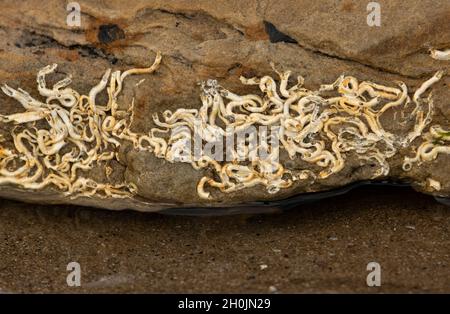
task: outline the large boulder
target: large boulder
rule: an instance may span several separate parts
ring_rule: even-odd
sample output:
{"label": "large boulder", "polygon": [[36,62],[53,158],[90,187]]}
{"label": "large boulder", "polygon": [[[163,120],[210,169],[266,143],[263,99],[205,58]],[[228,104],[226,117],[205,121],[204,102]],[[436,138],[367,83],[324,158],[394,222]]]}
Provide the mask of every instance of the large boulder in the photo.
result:
{"label": "large boulder", "polygon": [[[233,206],[280,200],[307,193],[331,190],[362,181],[400,182],[410,184],[419,191],[442,197],[450,197],[450,157],[446,149],[450,144],[450,80],[446,73],[450,73],[450,61],[431,59],[429,48],[445,50],[450,42],[450,2],[428,0],[401,2],[380,1],[381,26],[368,26],[366,3],[351,1],[144,1],[132,0],[125,2],[80,1],[81,23],[79,27],[67,25],[67,5],[58,1],[4,1],[0,15],[0,84],[6,84],[16,91],[21,88],[43,104],[47,98],[39,94],[36,82],[36,73],[47,65],[58,64],[54,72],[46,77],[48,87],[69,75],[73,75],[70,88],[85,96],[99,83],[107,69],[125,71],[131,68],[147,68],[152,64],[158,51],[162,54],[161,64],[150,74],[129,75],[116,101],[124,112],[132,106],[133,123],[131,127],[133,134],[146,135],[156,126],[153,115],[158,114],[161,121],[165,110],[173,112],[181,108],[199,110],[203,104],[200,95],[219,93],[227,103],[227,91],[239,95],[271,96],[257,86],[242,84],[240,77],[259,78],[269,75],[275,79],[278,89],[281,80],[277,72],[292,71],[291,78],[304,77],[304,90],[319,97],[316,115],[325,111],[324,99],[355,96],[359,101],[379,98],[380,103],[372,108],[376,115],[385,104],[399,100],[399,104],[379,114],[379,123],[384,129],[377,132],[362,109],[337,103],[339,117],[347,120],[340,125],[353,133],[351,118],[364,124],[368,131],[358,140],[350,138],[351,148],[344,150],[345,143],[339,145],[343,164],[326,175],[319,174],[331,167],[307,159],[312,156],[297,154],[291,156],[280,146],[280,164],[286,172],[279,180],[291,180],[288,184],[274,183],[251,184],[243,189],[239,182],[232,185],[223,184],[212,164],[196,169],[188,163],[176,162],[121,137],[119,145],[113,145],[104,150],[115,155],[106,162],[94,162],[89,169],[76,171],[74,175],[103,184],[126,187],[124,194],[111,196],[103,193],[71,193],[66,185],[49,184],[41,188],[18,184],[13,180],[1,180],[0,196],[32,202],[81,204],[112,209],[129,208],[146,211],[177,207],[214,206]],[[45,121],[21,123],[3,118],[0,127],[3,149],[15,152],[14,132],[49,128]],[[10,95],[0,94],[2,118],[27,110]],[[311,144],[323,140],[324,148],[332,154],[330,164],[337,163],[332,141],[323,128],[308,137]],[[376,86],[376,96],[361,90],[352,96],[355,86],[348,82],[357,82],[361,86]],[[223,185],[216,187],[205,184],[203,197],[197,185],[205,177]],[[344,78],[330,91],[321,91],[321,85],[334,83],[342,74]],[[98,102],[108,102],[108,95],[105,90],[97,96]],[[23,165],[4,162],[10,172]],[[400,102],[402,86],[407,88],[407,97]],[[202,88],[198,83],[216,79],[218,85],[211,81]],[[413,94],[422,88],[423,92],[417,100]],[[296,79],[289,79],[288,87],[296,85]],[[43,176],[52,171],[45,167]],[[286,179],[287,175],[293,173],[295,178]],[[344,84],[351,91],[342,91]],[[32,170],[27,176],[33,176],[36,170]],[[384,87],[388,96],[381,95]],[[339,134],[338,126],[332,131]]]}

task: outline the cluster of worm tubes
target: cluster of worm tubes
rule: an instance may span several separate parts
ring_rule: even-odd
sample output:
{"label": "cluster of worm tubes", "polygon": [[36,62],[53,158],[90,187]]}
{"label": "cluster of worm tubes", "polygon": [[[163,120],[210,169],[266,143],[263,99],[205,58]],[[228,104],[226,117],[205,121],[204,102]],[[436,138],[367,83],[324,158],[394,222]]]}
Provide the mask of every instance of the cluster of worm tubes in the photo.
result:
{"label": "cluster of worm tubes", "polygon": [[[0,115],[0,122],[14,124],[11,133],[15,148],[0,147],[0,184],[13,184],[28,189],[38,190],[50,185],[56,187],[70,197],[86,196],[113,197],[120,198],[133,196],[137,191],[135,184],[126,182],[115,184],[107,182],[97,182],[83,174],[102,162],[106,164],[112,160],[118,160],[118,149],[123,140],[131,141],[138,150],[140,146],[140,136],[130,130],[133,119],[133,101],[127,110],[121,110],[117,100],[125,79],[128,75],[150,73],[156,70],[161,60],[161,55],[158,53],[153,65],[149,68],[128,70],[124,72],[107,70],[98,84],[91,89],[88,95],[82,95],[67,86],[71,83],[71,78],[67,77],[48,88],[45,77],[56,70],[57,64],[46,66],[39,71],[37,77],[37,87],[41,96],[45,97],[45,102],[38,101],[25,91],[4,85],[2,89],[5,94],[17,100],[24,107],[25,112],[7,115]],[[98,94],[107,88],[108,102],[100,105],[96,100]],[[111,166],[105,166],[106,178],[113,172]]]}
{"label": "cluster of worm tubes", "polygon": [[[410,96],[404,83],[396,81],[396,86],[386,86],[367,81],[360,82],[352,76],[341,76],[332,84],[323,85],[317,90],[309,90],[303,87],[303,78],[299,76],[296,83],[289,87],[290,71],[282,72],[275,71],[279,77],[278,83],[270,75],[259,78],[241,78],[242,84],[259,86],[260,94],[237,95],[210,80],[202,84],[200,109],[180,108],[173,112],[168,110],[153,116],[154,127],[147,134],[132,132],[133,114],[133,100],[127,110],[121,110],[117,98],[127,75],[150,73],[157,70],[162,55],[158,52],[154,64],[148,68],[128,70],[124,72],[107,70],[98,84],[91,89],[88,95],[82,95],[67,86],[72,82],[69,76],[49,88],[44,78],[55,70],[56,65],[48,66],[40,70],[37,76],[37,88],[45,102],[38,101],[25,91],[4,85],[2,91],[19,102],[26,112],[0,116],[0,122],[14,124],[11,133],[15,147],[0,146],[0,184],[10,184],[36,190],[53,185],[68,196],[131,197],[138,192],[137,186],[131,182],[112,183],[96,181],[86,175],[90,169],[104,162],[106,178],[112,170],[107,163],[118,158],[118,149],[125,140],[131,142],[136,150],[148,152],[168,161],[190,163],[196,170],[211,169],[212,175],[203,177],[197,184],[198,196],[204,199],[212,199],[212,190],[228,193],[259,185],[264,186],[269,194],[294,185],[295,181],[308,179],[321,180],[338,173],[344,168],[349,155],[355,156],[363,163],[370,162],[378,165],[373,172],[372,178],[388,175],[390,170],[388,160],[402,148],[408,147],[417,138],[424,137],[414,156],[404,158],[403,170],[409,171],[413,165],[434,159],[439,153],[450,153],[450,132],[437,125],[431,126],[433,111],[431,95],[423,97],[427,90],[443,76],[441,71],[426,81]],[[231,149],[231,158],[224,161],[202,152],[196,154],[191,150],[193,136],[200,138],[202,142],[213,142],[262,125],[276,131],[267,136],[276,138],[280,145],[273,145],[261,140],[258,149],[265,149],[268,153],[265,158],[249,156],[252,151],[244,145],[243,149]],[[382,124],[382,115],[389,110],[395,111],[397,121],[408,129],[404,134],[390,133]],[[279,159],[280,150],[284,150],[290,159],[299,159],[309,165],[302,170],[288,169]],[[98,104],[95,97],[106,88],[108,98],[107,104]]]}

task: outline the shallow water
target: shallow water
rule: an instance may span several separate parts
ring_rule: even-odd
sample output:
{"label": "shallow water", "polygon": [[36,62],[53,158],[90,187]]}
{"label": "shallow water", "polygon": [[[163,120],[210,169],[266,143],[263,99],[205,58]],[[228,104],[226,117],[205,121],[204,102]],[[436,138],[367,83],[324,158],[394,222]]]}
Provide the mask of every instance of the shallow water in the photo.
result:
{"label": "shallow water", "polygon": [[[160,211],[160,213],[174,215],[212,216],[230,215],[237,214],[257,214],[277,212],[299,207],[300,206],[345,194],[355,189],[367,186],[401,187],[409,187],[409,184],[384,181],[377,182],[371,181],[364,181],[348,185],[344,187],[322,192],[306,193],[295,196],[282,200],[276,201],[254,202],[231,207],[213,207],[215,208],[201,207],[170,208]],[[436,197],[437,202],[450,206],[450,199]]]}

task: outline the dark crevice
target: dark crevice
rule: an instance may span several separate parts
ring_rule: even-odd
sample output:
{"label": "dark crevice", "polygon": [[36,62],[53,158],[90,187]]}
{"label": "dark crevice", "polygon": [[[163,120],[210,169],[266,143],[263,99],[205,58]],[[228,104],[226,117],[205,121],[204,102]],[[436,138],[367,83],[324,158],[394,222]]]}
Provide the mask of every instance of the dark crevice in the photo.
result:
{"label": "dark crevice", "polygon": [[241,68],[242,66],[242,64],[240,63],[236,63],[234,64],[230,67],[227,69],[227,73],[230,75],[232,75],[236,70]]}
{"label": "dark crevice", "polygon": [[105,51],[104,49],[96,47],[92,45],[72,44],[74,45],[65,45],[59,42],[52,37],[47,35],[39,34],[33,31],[24,31],[22,35],[16,43],[15,41],[15,46],[19,48],[36,48],[40,49],[49,48],[57,48],[73,50],[77,50],[80,56],[84,57],[105,59],[112,64],[116,64],[118,60],[114,55]]}
{"label": "dark crevice", "polygon": [[80,56],[84,57],[97,58],[101,58],[106,60],[112,64],[116,64],[119,60],[112,54],[105,52],[103,49],[95,47],[91,45],[82,45],[76,44],[78,45],[72,45],[67,47],[68,49],[75,50],[73,49],[78,50]]}
{"label": "dark crevice", "polygon": [[276,43],[281,42],[298,44],[298,42],[294,39],[287,35],[281,32],[271,23],[267,21],[264,21],[265,30],[269,37],[270,42],[272,43]]}
{"label": "dark crevice", "polygon": [[104,25],[100,25],[98,33],[98,41],[104,44],[108,44],[112,42],[118,40],[123,39],[125,38],[125,34],[123,30],[116,24],[108,24]]}

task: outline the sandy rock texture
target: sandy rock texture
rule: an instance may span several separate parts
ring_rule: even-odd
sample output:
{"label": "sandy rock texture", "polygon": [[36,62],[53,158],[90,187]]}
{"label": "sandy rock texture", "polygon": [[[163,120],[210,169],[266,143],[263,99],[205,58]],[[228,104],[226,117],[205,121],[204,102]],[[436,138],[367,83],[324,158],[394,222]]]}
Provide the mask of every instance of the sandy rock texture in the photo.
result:
{"label": "sandy rock texture", "polygon": [[[197,108],[201,105],[198,82],[213,78],[226,88],[241,95],[256,92],[255,87],[242,85],[238,77],[274,75],[270,61],[279,69],[293,71],[293,76],[302,75],[305,79],[305,87],[312,90],[333,82],[342,74],[390,86],[396,81],[404,82],[411,93],[440,69],[449,73],[450,62],[431,59],[428,51],[431,47],[442,49],[450,48],[450,3],[446,1],[419,0],[397,1],[381,1],[381,27],[368,27],[366,5],[364,1],[269,1],[146,1],[130,0],[125,2],[117,1],[79,1],[81,9],[81,27],[69,27],[66,22],[66,3],[58,1],[3,1],[0,13],[0,83],[23,88],[39,99],[36,89],[36,71],[49,64],[58,63],[59,67],[52,77],[55,82],[70,73],[73,77],[72,88],[85,94],[98,82],[106,69],[120,70],[151,65],[156,51],[162,51],[163,59],[160,67],[154,74],[129,77],[119,98],[125,104],[135,98],[135,118],[133,127],[136,132],[149,132],[153,126],[152,113],[180,108]],[[33,202],[82,204],[113,209],[132,208],[144,211],[170,207],[203,205],[224,206],[243,203],[281,199],[307,192],[323,191],[370,179],[373,173],[371,166],[349,158],[347,166],[340,172],[324,180],[298,182],[274,195],[259,186],[228,194],[214,192],[214,200],[200,200],[196,190],[197,183],[209,170],[197,171],[188,164],[168,162],[149,153],[135,150],[132,145],[124,144],[118,152],[121,161],[112,164],[114,180],[124,180],[135,183],[139,191],[135,198],[118,200],[91,198],[69,199],[53,188],[31,192],[9,185],[0,186],[0,196]],[[440,154],[435,160],[414,166],[408,173],[402,170],[403,157],[414,155],[411,149],[405,149],[389,159],[390,173],[376,179],[410,183],[415,189],[438,196],[450,197],[450,155]],[[450,127],[450,78],[445,76],[431,88],[435,107],[432,124]],[[24,111],[15,100],[0,94],[1,115]],[[386,115],[384,123],[391,130],[401,129],[393,115]],[[305,166],[298,160],[286,160],[286,166],[293,169]],[[103,180],[103,169],[91,169],[89,176]],[[429,177],[441,183],[439,191],[429,186]],[[1,132],[8,134],[10,126],[0,124]],[[417,138],[411,148],[417,148],[424,139]]]}

